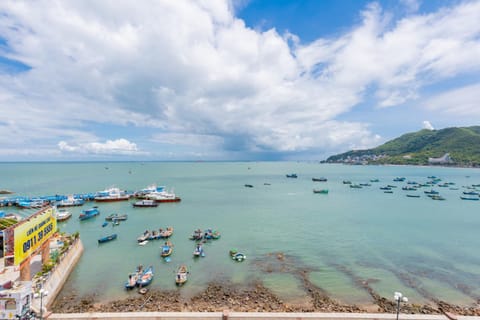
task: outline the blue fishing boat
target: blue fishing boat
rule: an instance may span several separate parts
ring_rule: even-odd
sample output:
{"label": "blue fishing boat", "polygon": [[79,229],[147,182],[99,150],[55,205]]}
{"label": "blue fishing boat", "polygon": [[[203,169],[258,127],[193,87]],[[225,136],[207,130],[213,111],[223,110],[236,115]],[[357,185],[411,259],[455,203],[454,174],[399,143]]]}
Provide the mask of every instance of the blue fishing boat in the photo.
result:
{"label": "blue fishing boat", "polygon": [[205,257],[205,253],[201,244],[197,244],[195,248],[193,253],[194,257]]}
{"label": "blue fishing boat", "polygon": [[108,222],[104,222],[102,225],[102,227],[106,227],[108,224]]}
{"label": "blue fishing boat", "polygon": [[137,280],[136,282],[137,286],[142,287],[144,287],[150,285],[153,279],[154,274],[153,271],[153,266],[149,266],[141,275]]}
{"label": "blue fishing boat", "polygon": [[144,271],[142,265],[140,265],[136,268],[135,272],[133,272],[128,275],[128,279],[125,283],[125,287],[128,291],[128,289],[132,289],[136,287],[138,279],[140,278]]}
{"label": "blue fishing boat", "polygon": [[93,207],[93,208],[85,210],[83,210],[79,217],[80,220],[86,220],[94,217],[98,215],[99,215],[100,211],[99,213],[98,207]]}
{"label": "blue fishing boat", "polygon": [[111,241],[117,238],[117,234],[112,234],[107,236],[106,236],[99,239],[98,240],[98,244],[103,243]]}

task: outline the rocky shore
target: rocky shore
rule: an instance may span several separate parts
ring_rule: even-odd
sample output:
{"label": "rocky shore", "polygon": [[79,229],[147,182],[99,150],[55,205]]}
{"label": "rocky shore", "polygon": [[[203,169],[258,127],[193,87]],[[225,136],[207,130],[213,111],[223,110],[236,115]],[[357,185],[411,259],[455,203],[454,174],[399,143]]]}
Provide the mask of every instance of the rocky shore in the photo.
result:
{"label": "rocky shore", "polygon": [[[56,301],[50,310],[56,313],[114,312],[207,312],[220,312],[226,309],[239,312],[334,312],[357,313],[396,313],[396,303],[392,300],[381,296],[369,285],[376,279],[361,279],[344,266],[335,266],[349,276],[358,288],[364,290],[370,295],[372,303],[368,306],[348,305],[335,300],[329,297],[327,292],[310,281],[309,275],[312,270],[301,264],[293,258],[281,252],[272,252],[253,261],[255,268],[264,273],[290,273],[299,279],[305,293],[305,298],[297,302],[284,301],[263,285],[261,281],[257,281],[241,286],[225,281],[211,283],[201,292],[188,298],[181,294],[181,290],[150,290],[144,295],[140,294],[125,299],[101,303],[97,302],[95,295],[81,297],[74,294],[66,295]],[[476,301],[475,305],[468,307],[454,305],[438,300],[425,291],[424,296],[428,296],[432,304],[424,305],[405,303],[401,303],[401,312],[411,314],[445,314],[449,317],[453,315],[480,316],[480,300]],[[414,286],[406,276],[401,276],[409,286]]]}
{"label": "rocky shore", "polygon": [[[99,303],[95,301],[95,296],[80,297],[73,294],[57,300],[50,310],[55,313],[113,312],[130,312],[134,311],[151,312],[155,311],[170,312],[174,311],[181,312],[220,312],[227,309],[232,311],[245,312],[334,312],[361,313],[365,312],[392,313],[396,312],[396,306],[394,302],[373,293],[372,298],[374,302],[372,306],[366,307],[343,304],[330,298],[320,289],[310,283],[305,283],[308,298],[301,302],[291,303],[284,301],[258,282],[245,287],[239,287],[233,284],[217,283],[212,283],[202,292],[190,298],[183,297],[178,290],[167,291],[151,290],[143,295],[139,294],[134,297],[105,303]],[[468,307],[455,306],[442,301],[437,301],[429,305],[402,304],[401,313],[420,314],[436,314],[447,313],[459,315],[480,316],[480,300],[476,306]]]}

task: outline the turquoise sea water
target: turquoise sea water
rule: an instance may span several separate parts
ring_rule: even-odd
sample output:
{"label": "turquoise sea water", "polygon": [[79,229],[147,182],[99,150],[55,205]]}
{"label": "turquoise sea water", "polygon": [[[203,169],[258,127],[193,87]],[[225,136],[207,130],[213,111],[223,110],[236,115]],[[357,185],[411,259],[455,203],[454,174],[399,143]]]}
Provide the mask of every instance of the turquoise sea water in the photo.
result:
{"label": "turquoise sea water", "polygon": [[[261,280],[284,299],[300,299],[305,296],[297,271],[308,270],[309,279],[333,297],[348,303],[367,303],[371,301],[369,294],[355,283],[365,279],[376,292],[390,299],[395,291],[400,291],[414,303],[427,302],[430,296],[467,306],[480,296],[480,201],[464,201],[460,199],[462,186],[480,183],[480,171],[474,169],[395,166],[350,166],[297,162],[171,162],[125,162],[118,163],[0,163],[0,189],[11,189],[18,195],[32,196],[94,192],[113,186],[133,191],[141,189],[152,183],[172,187],[183,200],[179,203],[160,204],[157,208],[133,209],[130,202],[104,203],[88,203],[82,207],[68,208],[74,215],[69,221],[59,224],[60,230],[72,233],[79,230],[85,251],[77,267],[68,280],[62,293],[95,294],[100,301],[121,298],[135,293],[122,289],[127,275],[139,264],[155,266],[155,277],[151,287],[163,289],[175,289],[174,272],[179,265],[185,263],[191,268],[188,284],[180,289],[185,296],[199,292],[209,281],[226,280],[241,284],[254,280]],[[395,177],[402,176],[420,183],[426,182],[431,174],[441,178],[443,182],[453,182],[459,190],[435,187],[447,201],[434,201],[422,194],[425,188],[419,190],[420,198],[406,198],[407,191],[400,190],[407,182],[392,182]],[[136,239],[143,230],[174,226],[174,234],[171,240],[175,247],[169,264],[160,258],[160,240],[151,241],[145,246],[138,246]],[[220,230],[222,238],[205,244],[206,258],[193,260],[194,242],[187,239],[195,228],[210,228]],[[101,228],[104,217],[113,212],[128,214],[128,220],[115,227]],[[81,223],[78,218],[80,210],[99,205],[101,215]],[[244,263],[233,262],[227,254],[232,247],[248,255]],[[364,183],[376,177],[381,181],[360,189],[351,189],[342,180],[350,180],[354,183]],[[111,232],[119,234],[117,240],[99,246],[96,239]],[[378,188],[387,184],[398,185],[393,194],[386,194]],[[328,188],[329,195],[313,194],[312,188]],[[312,177],[327,177],[329,182],[312,182]],[[286,173],[298,173],[298,179],[286,179]],[[279,251],[286,256],[283,261],[274,258]],[[12,207],[0,210],[27,213]],[[252,184],[254,188],[245,188],[243,184]]]}

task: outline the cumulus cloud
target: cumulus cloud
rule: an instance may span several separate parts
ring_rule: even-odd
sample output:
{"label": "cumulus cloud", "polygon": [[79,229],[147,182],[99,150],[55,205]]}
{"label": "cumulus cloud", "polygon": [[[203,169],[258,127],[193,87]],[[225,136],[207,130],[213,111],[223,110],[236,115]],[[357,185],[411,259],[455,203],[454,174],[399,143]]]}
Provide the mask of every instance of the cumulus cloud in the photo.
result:
{"label": "cumulus cloud", "polygon": [[432,130],[434,130],[434,128],[429,121],[423,121],[423,129]]}
{"label": "cumulus cloud", "polygon": [[[338,36],[303,45],[296,35],[278,33],[275,29],[260,31],[249,28],[235,14],[229,1],[145,1],[141,5],[127,1],[84,1],[80,2],[48,1],[24,2],[9,0],[0,2],[0,33],[9,47],[1,54],[33,68],[20,74],[0,74],[0,107],[8,123],[0,124],[0,136],[12,137],[12,128],[26,145],[41,140],[64,152],[139,154],[139,147],[125,139],[97,143],[85,142],[109,139],[108,134],[92,128],[107,124],[125,128],[144,128],[153,133],[146,141],[157,146],[167,140],[193,145],[203,142],[210,147],[233,152],[292,152],[374,145],[382,138],[368,129],[370,124],[338,119],[363,102],[371,92],[378,107],[393,107],[418,98],[421,88],[436,81],[479,70],[480,2],[467,2],[429,14],[408,16],[396,21],[377,4],[368,5],[361,14],[361,22]],[[414,8],[416,1],[404,1]]]}
{"label": "cumulus cloud", "polygon": [[69,145],[66,141],[61,141],[57,144],[60,150],[66,152],[88,153],[95,154],[120,155],[126,155],[137,154],[139,151],[136,144],[129,141],[125,139],[118,139],[116,140],[108,140],[103,143],[97,142],[93,142],[74,145]]}

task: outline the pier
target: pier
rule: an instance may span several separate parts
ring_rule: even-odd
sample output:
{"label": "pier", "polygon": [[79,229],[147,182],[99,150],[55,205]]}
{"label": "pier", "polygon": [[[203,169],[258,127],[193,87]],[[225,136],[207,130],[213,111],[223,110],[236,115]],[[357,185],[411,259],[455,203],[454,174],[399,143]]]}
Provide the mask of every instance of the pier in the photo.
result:
{"label": "pier", "polygon": [[42,287],[43,291],[49,293],[41,296],[37,294],[32,301],[31,309],[40,315],[40,309],[42,309],[42,315],[48,315],[48,309],[53,303],[56,297],[61,290],[68,277],[75,267],[83,252],[84,248],[80,238],[77,238],[71,245],[69,249],[60,260],[60,261],[51,272],[48,278],[43,282]]}

